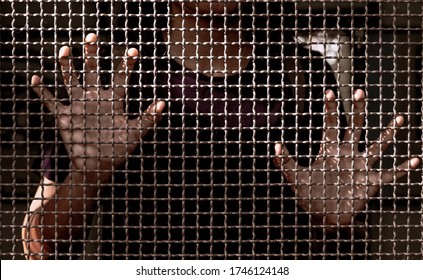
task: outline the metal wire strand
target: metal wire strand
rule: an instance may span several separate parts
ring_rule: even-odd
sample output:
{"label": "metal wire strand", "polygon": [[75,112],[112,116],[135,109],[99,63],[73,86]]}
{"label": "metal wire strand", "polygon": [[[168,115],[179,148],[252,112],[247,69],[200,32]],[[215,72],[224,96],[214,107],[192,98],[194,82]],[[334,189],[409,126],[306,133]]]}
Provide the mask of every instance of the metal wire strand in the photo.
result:
{"label": "metal wire strand", "polygon": [[420,0],[390,1],[219,1],[215,0],[195,1],[107,1],[88,0],[82,1],[0,1],[0,259],[406,259],[423,259],[423,177],[419,159],[422,153],[422,70],[423,8]]}

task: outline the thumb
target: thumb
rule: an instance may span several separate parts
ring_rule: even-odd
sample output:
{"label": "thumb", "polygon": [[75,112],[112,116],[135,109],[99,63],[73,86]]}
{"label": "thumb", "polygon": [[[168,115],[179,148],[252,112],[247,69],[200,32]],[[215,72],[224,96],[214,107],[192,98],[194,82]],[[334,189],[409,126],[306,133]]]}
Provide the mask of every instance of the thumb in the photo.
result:
{"label": "thumb", "polygon": [[[150,127],[161,120],[162,112],[165,107],[165,102],[163,101],[156,101],[151,103],[147,109],[145,110],[141,120],[145,122],[143,126],[144,127]],[[149,120],[149,122],[147,121],[145,120]]]}
{"label": "thumb", "polygon": [[295,161],[290,155],[288,150],[285,145],[280,144],[282,143],[277,143],[274,147],[275,151],[274,164],[279,168],[280,168],[286,178],[291,182],[296,179],[295,178],[295,172],[301,167],[297,165]]}
{"label": "thumb", "polygon": [[53,94],[47,89],[46,89],[42,83],[41,79],[38,75],[34,75],[31,79],[31,84],[32,88],[37,95],[38,95],[41,100],[46,106],[50,112],[56,114],[61,112],[65,109],[65,105],[64,105],[60,102],[56,101],[56,100]]}
{"label": "thumb", "polygon": [[165,102],[163,101],[157,101],[152,103],[151,103],[147,109],[145,110],[141,116],[135,119],[130,121],[129,125],[132,129],[133,128],[139,129],[141,133],[140,138],[144,137],[148,132],[149,128],[153,127],[156,123],[160,121],[162,116],[162,112],[165,107]]}

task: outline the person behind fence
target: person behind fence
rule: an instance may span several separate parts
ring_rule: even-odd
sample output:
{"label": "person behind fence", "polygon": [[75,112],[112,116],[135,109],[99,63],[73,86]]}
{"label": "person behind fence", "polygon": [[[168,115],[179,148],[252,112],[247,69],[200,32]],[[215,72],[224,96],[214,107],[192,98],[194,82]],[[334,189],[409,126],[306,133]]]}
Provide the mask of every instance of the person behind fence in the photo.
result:
{"label": "person behind fence", "polygon": [[[382,185],[400,178],[419,164],[419,158],[410,158],[395,168],[385,170],[372,168],[394,137],[395,128],[403,125],[404,117],[396,115],[377,140],[362,151],[358,148],[365,118],[366,96],[364,89],[355,88],[350,122],[345,123],[335,77],[322,56],[294,42],[294,27],[302,24],[289,16],[289,6],[281,3],[195,2],[171,1],[167,3],[126,3],[116,22],[124,21],[124,28],[117,28],[111,44],[102,44],[102,35],[90,33],[85,38],[85,62],[80,68],[72,57],[70,46],[60,47],[59,61],[68,96],[65,102],[35,74],[31,81],[32,87],[55,119],[52,138],[47,140],[42,152],[42,179],[22,226],[23,244],[27,259],[78,258],[94,243],[93,257],[107,258],[309,258],[319,251],[319,236],[356,224],[356,219],[365,212],[368,199],[376,195]],[[107,45],[112,47],[114,72],[106,79],[99,58]],[[351,250],[351,236],[345,241],[347,250]],[[127,50],[121,55],[115,54],[122,46]],[[89,229],[96,235],[90,242]],[[340,240],[333,244],[343,246]]]}

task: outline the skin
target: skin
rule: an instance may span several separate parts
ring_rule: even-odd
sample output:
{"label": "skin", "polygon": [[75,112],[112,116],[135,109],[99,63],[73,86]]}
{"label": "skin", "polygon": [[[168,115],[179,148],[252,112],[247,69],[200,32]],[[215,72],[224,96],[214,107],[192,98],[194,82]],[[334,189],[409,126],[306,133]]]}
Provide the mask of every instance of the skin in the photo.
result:
{"label": "skin", "polygon": [[322,144],[317,158],[309,168],[298,165],[288,151],[280,142],[275,145],[275,155],[274,164],[281,169],[287,181],[291,183],[292,189],[296,194],[300,206],[305,210],[313,214],[314,223],[336,225],[350,224],[355,214],[365,208],[368,198],[373,197],[379,190],[381,185],[389,183],[407,174],[407,170],[415,169],[420,162],[419,158],[412,158],[391,170],[383,171],[373,170],[374,164],[378,161],[380,156],[389,146],[395,135],[394,130],[403,125],[404,120],[402,116],[395,117],[390,123],[385,131],[381,133],[380,138],[363,152],[359,152],[358,146],[365,117],[365,93],[361,90],[355,90],[354,112],[347,131],[342,142],[338,140],[338,118],[337,103],[333,92],[329,89],[326,93],[326,107],[325,122],[326,128],[323,135]]}
{"label": "skin", "polygon": [[[53,94],[43,87],[39,76],[33,76],[31,82],[34,90],[50,111],[56,115],[57,124],[72,165],[72,171],[60,186],[48,179],[44,178],[30,207],[30,211],[44,211],[43,218],[39,222],[45,225],[57,225],[57,227],[47,227],[43,229],[43,234],[46,239],[52,239],[57,235],[64,239],[81,235],[83,230],[76,228],[68,229],[68,225],[82,224],[91,217],[81,213],[95,209],[98,191],[97,186],[110,181],[113,170],[126,161],[125,155],[131,154],[139,144],[140,140],[160,119],[161,113],[166,104],[162,101],[152,103],[146,111],[138,118],[131,120],[127,119],[124,114],[124,108],[125,92],[124,87],[138,55],[138,51],[134,48],[127,51],[128,58],[120,63],[113,81],[114,88],[104,89],[99,83],[100,78],[97,72],[97,61],[94,57],[97,53],[97,35],[89,34],[86,38],[85,52],[86,58],[85,90],[79,83],[75,72],[71,75],[72,63],[69,59],[70,53],[69,47],[64,47],[60,49],[59,57],[63,78],[72,101],[70,105],[66,106],[54,100]],[[52,245],[47,242],[29,242],[24,242],[25,252],[44,251],[44,255],[27,256],[29,258],[45,258]],[[71,192],[71,197],[78,198],[84,197],[86,201],[74,200],[70,202],[58,203],[50,198],[62,198],[66,201]],[[24,225],[22,234],[24,239],[28,238],[27,220],[34,217],[25,217]],[[64,212],[59,215],[53,213],[58,211]],[[34,248],[29,251],[28,247]]]}
{"label": "skin", "polygon": [[[83,213],[94,212],[97,206],[96,198],[103,185],[110,181],[113,171],[126,161],[125,156],[132,153],[139,144],[140,140],[160,119],[161,113],[165,106],[163,101],[154,102],[139,118],[132,120],[127,119],[124,114],[125,86],[139,54],[136,49],[127,49],[127,58],[121,62],[114,77],[114,87],[107,89],[101,88],[96,59],[98,38],[95,34],[88,34],[85,39],[86,68],[87,72],[84,77],[84,88],[79,84],[77,75],[72,64],[69,47],[62,47],[58,55],[63,76],[68,92],[71,97],[69,106],[56,102],[52,93],[45,89],[39,76],[33,76],[31,81],[33,88],[49,110],[55,114],[59,130],[70,158],[72,171],[63,184],[58,185],[44,177],[29,209],[35,214],[25,217],[22,233],[24,249],[29,259],[44,259],[52,250],[52,243],[33,240],[42,237],[46,239],[81,237],[83,232],[79,227],[69,227],[69,225],[82,225],[90,220],[90,216]],[[394,138],[394,129],[403,125],[403,118],[399,115],[392,121],[376,142],[367,149],[365,153],[358,153],[357,146],[364,120],[364,106],[365,94],[361,89],[355,92],[355,108],[351,123],[343,142],[338,142],[337,107],[334,93],[330,91],[326,92],[326,127],[318,159],[308,168],[299,166],[281,143],[275,143],[275,164],[291,185],[301,207],[313,214],[315,222],[335,225],[350,224],[356,212],[365,208],[367,199],[375,194],[382,184],[391,182],[406,174],[406,170],[415,169],[420,162],[419,158],[412,158],[392,170],[380,172],[372,169],[382,152],[388,147],[388,142]],[[171,3],[172,14],[187,13],[186,17],[176,17],[171,22],[173,31],[163,33],[163,38],[170,42],[186,42],[185,47],[181,44],[170,46],[168,51],[176,60],[187,68],[202,71],[205,75],[214,76],[230,75],[243,69],[250,60],[244,57],[252,54],[252,47],[237,43],[241,41],[239,32],[209,31],[205,32],[202,28],[210,28],[210,19],[199,20],[191,14],[195,12],[211,16],[219,16],[236,12],[239,7],[239,3],[210,3],[200,3],[196,10],[196,3]],[[199,27],[199,29],[187,31],[183,34],[176,29],[182,27]],[[226,56],[226,60],[219,58],[215,59],[203,58],[202,56]],[[235,41],[234,45],[223,47],[220,42]],[[190,43],[199,42],[210,43],[195,47]],[[201,56],[194,59],[177,59],[186,56]],[[70,195],[75,198],[84,198],[84,200],[68,200]],[[216,20],[214,24],[224,25],[225,21]],[[40,231],[37,226],[52,225]],[[244,58],[227,59],[231,56],[240,56]]]}

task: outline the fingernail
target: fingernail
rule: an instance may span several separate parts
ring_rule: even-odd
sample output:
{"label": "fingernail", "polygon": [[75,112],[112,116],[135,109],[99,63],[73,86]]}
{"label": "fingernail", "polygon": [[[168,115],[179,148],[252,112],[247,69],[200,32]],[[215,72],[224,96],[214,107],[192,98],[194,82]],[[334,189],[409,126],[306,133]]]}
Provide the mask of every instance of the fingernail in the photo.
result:
{"label": "fingernail", "polygon": [[327,101],[335,101],[336,98],[334,92],[331,90],[326,90],[326,97]]}
{"label": "fingernail", "polygon": [[282,145],[280,144],[275,144],[274,148],[275,152],[275,155],[281,155],[282,153]]}
{"label": "fingernail", "polygon": [[398,126],[402,126],[404,121],[404,118],[403,117],[399,115],[400,116],[396,116],[395,119],[395,125]]}
{"label": "fingernail", "polygon": [[93,33],[88,34],[85,38],[85,41],[88,42],[93,42],[97,41],[97,35]]}
{"label": "fingernail", "polygon": [[156,104],[156,112],[161,113],[165,107],[166,104],[164,103],[166,102],[160,101]]}
{"label": "fingernail", "polygon": [[128,57],[131,58],[135,59],[137,57],[138,53],[137,49],[133,48],[132,48],[128,50],[127,53]]}
{"label": "fingernail", "polygon": [[63,58],[66,57],[65,52],[66,50],[63,46],[59,51],[59,58]]}
{"label": "fingernail", "polygon": [[35,75],[33,77],[32,75],[31,81],[31,85],[36,86],[38,86],[39,82],[38,84],[39,78],[39,77]]}
{"label": "fingernail", "polygon": [[411,168],[413,168],[413,169],[417,167],[419,165],[420,161],[420,159],[418,158],[413,158],[411,161]]}

